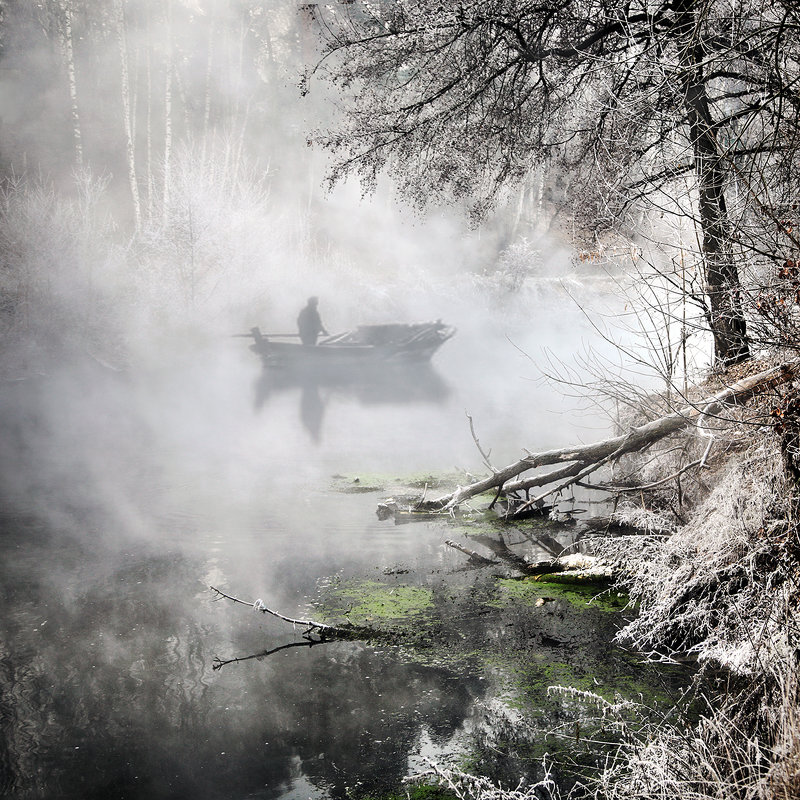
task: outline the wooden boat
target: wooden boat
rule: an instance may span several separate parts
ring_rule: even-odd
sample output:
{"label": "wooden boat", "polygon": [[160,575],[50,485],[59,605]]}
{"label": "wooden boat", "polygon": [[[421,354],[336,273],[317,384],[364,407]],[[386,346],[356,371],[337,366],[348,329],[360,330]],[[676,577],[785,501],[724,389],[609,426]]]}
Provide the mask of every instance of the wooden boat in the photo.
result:
{"label": "wooden boat", "polygon": [[303,345],[298,342],[281,340],[288,338],[295,338],[295,334],[263,334],[258,327],[252,328],[249,335],[254,339],[250,349],[260,356],[265,366],[272,367],[307,368],[340,368],[400,363],[423,363],[429,361],[442,344],[455,335],[455,329],[438,321],[428,323],[363,325],[354,330],[324,338],[316,346]]}

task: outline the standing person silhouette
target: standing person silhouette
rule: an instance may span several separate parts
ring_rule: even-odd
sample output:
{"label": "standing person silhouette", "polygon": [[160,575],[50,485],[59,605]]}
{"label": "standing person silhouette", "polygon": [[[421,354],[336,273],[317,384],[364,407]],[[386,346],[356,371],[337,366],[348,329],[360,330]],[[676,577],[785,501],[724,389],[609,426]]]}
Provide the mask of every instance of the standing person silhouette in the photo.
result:
{"label": "standing person silhouette", "polygon": [[307,304],[300,312],[297,319],[297,322],[300,338],[303,345],[314,346],[320,333],[329,335],[323,324],[318,309],[318,299],[315,295],[308,299]]}

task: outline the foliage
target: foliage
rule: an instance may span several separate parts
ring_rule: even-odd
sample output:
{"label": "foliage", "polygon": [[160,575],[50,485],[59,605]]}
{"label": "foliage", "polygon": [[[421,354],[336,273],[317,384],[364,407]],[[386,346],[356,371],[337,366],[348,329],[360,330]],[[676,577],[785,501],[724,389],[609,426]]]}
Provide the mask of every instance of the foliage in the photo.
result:
{"label": "foliage", "polygon": [[106,351],[118,334],[113,317],[113,304],[123,287],[120,279],[121,251],[115,244],[115,226],[106,206],[106,181],[84,172],[74,176],[72,196],[58,192],[51,182],[24,175],[7,184],[0,198],[0,251],[3,256],[0,268],[0,326],[6,348],[21,346],[32,358],[36,349],[53,355],[67,345],[94,346]]}
{"label": "foliage", "polygon": [[800,74],[799,19],[793,3],[760,4],[755,0],[629,2],[581,0],[537,6],[515,0],[472,1],[450,6],[429,0],[406,0],[388,3],[355,3],[316,9],[324,44],[318,71],[324,71],[348,99],[346,122],[320,139],[340,157],[330,174],[333,182],[355,171],[370,190],[381,172],[388,171],[407,196],[420,205],[442,200],[445,194],[471,203],[472,213],[481,219],[507,188],[520,185],[543,161],[559,167],[558,174],[577,181],[564,200],[576,210],[583,232],[617,229],[634,202],[645,200],[657,211],[690,216],[700,232],[709,324],[714,334],[717,357],[726,364],[744,359],[748,352],[737,262],[741,253],[758,251],[755,229],[745,238],[738,231],[773,202],[773,196],[791,194],[797,174],[794,156],[800,107],[792,87]]}
{"label": "foliage", "polygon": [[[418,203],[435,202],[447,188],[458,198],[475,199],[474,211],[480,215],[507,185],[525,179],[533,165],[545,158],[560,160],[568,169],[587,168],[590,176],[570,201],[587,206],[582,220],[592,227],[613,227],[614,193],[628,186],[628,197],[679,187],[693,169],[686,90],[695,85],[709,105],[709,132],[719,138],[717,159],[734,161],[737,172],[759,170],[778,160],[785,172],[791,148],[774,148],[774,137],[795,135],[792,86],[799,65],[792,37],[800,21],[792,4],[776,3],[769,8],[744,0],[721,2],[596,3],[586,0],[536,6],[514,0],[471,1],[450,6],[429,0],[386,3],[354,3],[315,9],[324,44],[320,67],[349,96],[348,121],[322,140],[343,155],[332,174],[332,180],[357,170],[370,188],[385,167]],[[603,201],[587,202],[595,193],[605,194]]]}

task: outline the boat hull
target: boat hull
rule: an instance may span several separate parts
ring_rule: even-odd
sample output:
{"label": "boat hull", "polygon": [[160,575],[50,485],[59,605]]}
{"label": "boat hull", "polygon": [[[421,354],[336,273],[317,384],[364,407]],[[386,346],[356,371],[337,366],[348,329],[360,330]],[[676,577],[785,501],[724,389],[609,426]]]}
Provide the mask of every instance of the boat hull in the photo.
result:
{"label": "boat hull", "polygon": [[372,368],[399,363],[403,364],[428,362],[434,354],[456,331],[452,328],[437,322],[408,325],[401,324],[362,326],[351,332],[330,337],[313,346],[293,342],[277,341],[261,334],[256,328],[253,332],[254,342],[250,348],[260,356],[265,366],[279,368],[323,369],[352,368]]}

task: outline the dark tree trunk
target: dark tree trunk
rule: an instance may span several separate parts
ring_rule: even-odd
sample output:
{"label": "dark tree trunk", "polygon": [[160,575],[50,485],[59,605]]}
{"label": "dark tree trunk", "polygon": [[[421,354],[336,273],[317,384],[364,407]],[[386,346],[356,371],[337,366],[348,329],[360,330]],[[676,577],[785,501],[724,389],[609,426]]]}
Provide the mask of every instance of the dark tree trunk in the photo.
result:
{"label": "dark tree trunk", "polygon": [[696,33],[697,13],[697,0],[684,0],[676,5],[680,11],[677,29],[680,34],[684,80],[684,99],[696,171],[705,283],[709,302],[709,324],[714,338],[715,358],[723,367],[738,363],[750,357],[746,323],[742,308],[740,279],[730,246],[731,238],[724,192],[727,170],[724,158],[718,148],[703,75],[702,56]]}

